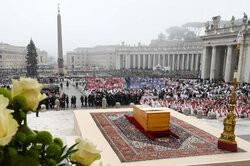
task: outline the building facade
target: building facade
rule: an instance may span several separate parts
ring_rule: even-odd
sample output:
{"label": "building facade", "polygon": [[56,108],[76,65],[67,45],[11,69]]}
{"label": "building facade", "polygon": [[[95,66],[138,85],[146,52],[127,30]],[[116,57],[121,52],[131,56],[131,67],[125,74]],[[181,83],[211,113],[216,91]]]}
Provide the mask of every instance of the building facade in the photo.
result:
{"label": "building facade", "polygon": [[202,44],[198,41],[194,42],[174,41],[158,41],[154,41],[148,46],[142,46],[140,45],[132,47],[130,46],[121,46],[116,49],[116,70],[123,69],[153,69],[155,66],[168,67],[170,71],[200,71],[200,64],[202,52]]}
{"label": "building facade", "polygon": [[77,48],[70,52],[67,52],[67,68],[71,70],[78,69],[91,69],[95,68],[102,69],[114,69],[115,67],[115,51],[117,47],[118,46],[95,46],[97,47],[89,48],[85,48],[83,47]]}
{"label": "building facade", "polygon": [[[247,17],[245,14],[241,25],[234,25],[234,17],[232,17],[231,24],[229,27],[220,27],[220,16],[213,17],[213,22],[211,26],[207,21],[205,35],[201,37],[203,42],[203,48],[202,69],[201,78],[205,79],[216,80],[224,80],[227,82],[232,81],[234,76],[234,70],[236,61],[238,61],[238,71],[236,76],[238,81],[250,82],[250,38],[250,32],[249,30],[250,26],[247,19]],[[240,42],[240,52],[238,60],[237,59],[236,48],[238,41],[239,35],[238,37],[239,32],[243,35],[243,39]]]}
{"label": "building facade", "polygon": [[241,46],[239,59],[237,60],[238,64],[238,70],[237,75],[238,81],[250,82],[250,30],[249,32],[250,24],[245,13],[241,24],[234,24],[234,17],[232,17],[231,26],[228,27],[220,25],[220,16],[214,17],[211,25],[210,26],[211,21],[206,23],[205,28],[205,35],[195,41],[168,41],[163,38],[152,40],[150,44],[146,46],[139,44],[136,46],[130,46],[125,44],[113,46],[99,46],[91,48],[78,48],[71,52],[67,52],[67,65],[69,69],[76,68],[83,69],[87,67],[99,67],[105,69],[114,69],[118,70],[123,69],[152,69],[156,66],[166,67],[171,71],[201,71],[201,78],[213,80],[223,80],[228,82],[233,80],[234,71],[234,67],[237,59],[235,50],[237,43],[239,31],[243,35],[243,39],[240,44]]}
{"label": "building facade", "polygon": [[202,51],[202,47],[201,42],[163,41],[153,40],[149,46],[143,46],[139,43],[138,46],[130,46],[122,44],[123,45],[107,46],[98,46],[91,48],[77,48],[72,51],[67,53],[67,65],[68,69],[89,69],[92,67],[97,67],[100,69],[114,69],[118,70],[123,69],[153,69],[157,65],[163,67],[169,67],[170,71],[179,70],[198,71],[200,68],[200,64]]}
{"label": "building facade", "polygon": [[[0,43],[0,68],[5,69],[24,69],[26,66],[26,57],[27,51],[26,47],[10,45],[5,43]],[[38,61],[38,65],[43,65],[47,64],[47,53],[46,51],[42,51],[37,48],[36,50],[38,55],[37,59]]]}

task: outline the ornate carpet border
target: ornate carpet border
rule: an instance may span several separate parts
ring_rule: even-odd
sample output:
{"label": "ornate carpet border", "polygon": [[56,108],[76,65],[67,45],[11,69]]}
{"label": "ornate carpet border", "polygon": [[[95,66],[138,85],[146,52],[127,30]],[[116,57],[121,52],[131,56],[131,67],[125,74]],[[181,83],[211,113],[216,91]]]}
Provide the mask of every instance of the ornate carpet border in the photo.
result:
{"label": "ornate carpet border", "polygon": [[[111,141],[110,140],[109,136],[106,133],[96,117],[95,118],[95,114],[99,114],[114,113],[119,113],[128,114],[133,112],[131,111],[127,111],[129,112],[100,112],[90,113],[91,116],[97,126],[106,140],[112,148],[113,150],[117,155],[121,162],[134,162],[139,161],[156,160],[164,159],[175,158],[189,157],[196,156],[205,156],[219,154],[232,153],[236,153],[234,152],[223,151],[214,153],[193,154],[189,156],[169,156],[166,158],[151,158],[144,160],[126,160],[121,153],[115,144]],[[215,138],[219,139],[218,138],[205,131],[190,124],[186,122],[175,117],[174,118],[181,122],[189,124],[185,127],[191,126],[197,130],[202,132],[202,133],[207,135],[210,137]],[[110,123],[112,123],[113,127],[117,128],[116,129],[116,130],[120,130],[119,129],[111,120]],[[238,152],[246,152],[246,151],[240,148],[238,148]],[[184,129],[186,128],[180,127]],[[122,134],[121,131],[120,134]],[[187,132],[189,132],[188,130]]]}

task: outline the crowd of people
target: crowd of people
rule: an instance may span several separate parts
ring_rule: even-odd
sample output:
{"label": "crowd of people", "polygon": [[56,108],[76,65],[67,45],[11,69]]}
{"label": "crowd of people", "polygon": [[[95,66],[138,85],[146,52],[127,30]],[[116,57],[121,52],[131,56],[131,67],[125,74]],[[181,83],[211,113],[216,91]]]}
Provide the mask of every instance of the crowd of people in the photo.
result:
{"label": "crowd of people", "polygon": [[[162,89],[158,90],[150,88],[140,89],[126,89],[100,90],[91,90],[83,89],[83,94],[81,98],[82,106],[93,106],[100,107],[102,102],[103,97],[105,97],[107,102],[107,107],[113,107],[117,101],[122,105],[129,105],[130,103],[139,104],[146,104],[150,105],[154,107],[170,107],[180,112],[181,112],[186,108],[190,109],[191,114],[196,114],[198,110],[202,110],[205,117],[211,112],[215,112],[218,118],[226,116],[229,110],[229,106],[233,85],[219,81],[212,82],[208,81],[204,81],[199,79],[176,79],[164,78],[164,86]],[[237,85],[236,93],[237,99],[235,110],[236,117],[241,118],[250,116],[250,105],[249,94],[250,84],[245,83],[241,83]],[[81,85],[87,84],[84,80],[82,84],[78,79],[78,83]],[[80,86],[80,88],[84,88],[85,86]]]}
{"label": "crowd of people", "polygon": [[[124,78],[124,85],[122,89],[86,89],[86,79],[77,77],[73,78],[69,77],[65,80],[59,80],[55,77],[42,77],[38,78],[40,83],[44,83],[52,86],[46,86],[42,92],[47,94],[48,98],[40,102],[39,109],[43,104],[46,109],[60,109],[92,107],[101,108],[104,97],[106,99],[107,107],[114,107],[118,101],[121,105],[127,106],[131,103],[138,104],[147,104],[153,107],[169,107],[180,112],[187,108],[190,110],[191,114],[195,115],[197,111],[202,110],[205,117],[210,113],[213,112],[218,116],[216,118],[225,117],[229,111],[229,105],[233,86],[227,83],[215,81],[216,82],[205,81],[198,79],[193,79],[195,77],[195,73],[184,73],[187,77],[192,79],[179,79],[178,73],[173,77],[166,77],[168,76],[161,77],[162,75],[158,73],[158,75],[152,72],[138,70],[137,71],[131,70],[118,71],[120,72],[113,71],[109,74],[117,77]],[[249,98],[250,88],[250,84],[244,83],[237,84],[236,94],[237,98],[236,101],[235,114],[237,118],[250,117],[250,102]],[[148,88],[146,87],[143,88],[127,89],[125,76],[135,77],[138,76],[142,77],[151,76],[155,78],[160,78],[164,79],[163,86],[161,89]],[[0,86],[9,89],[11,88],[11,75],[12,71],[1,71],[0,74],[1,78],[0,82]],[[73,85],[81,92],[81,96],[76,97],[73,93],[68,95],[61,91],[64,86],[69,87],[69,83]],[[77,100],[79,101],[80,105],[77,105]],[[169,73],[164,74],[169,76]]]}
{"label": "crowd of people", "polygon": [[121,70],[116,70],[110,71],[107,73],[113,77],[140,77],[145,78],[143,77],[156,78],[161,78],[165,77],[170,78],[181,78],[190,79],[194,79],[198,78],[198,76],[199,72],[197,71],[166,71],[158,70],[152,71],[152,69],[125,69]]}
{"label": "crowd of people", "polygon": [[19,76],[23,73],[22,70],[10,69],[1,69],[0,72],[0,87],[2,87],[10,90],[11,86],[11,79],[15,79],[19,78]]}
{"label": "crowd of people", "polygon": [[[214,112],[217,116],[217,118],[225,117],[229,111],[229,107],[233,86],[229,84],[221,82],[205,82],[197,80],[183,80],[171,81],[169,78],[166,83],[165,88],[160,91],[149,90],[145,90],[144,96],[157,96],[157,99],[153,99],[149,97],[146,97],[140,100],[140,104],[147,104],[152,106],[159,107],[163,106],[172,108],[182,113],[185,108],[188,108],[193,115],[197,113],[198,109],[203,111],[203,115],[207,116],[209,113]],[[242,83],[237,86],[236,93],[237,98],[236,101],[236,106],[234,112],[237,118],[250,117],[250,106],[249,93],[250,85],[248,84]]]}

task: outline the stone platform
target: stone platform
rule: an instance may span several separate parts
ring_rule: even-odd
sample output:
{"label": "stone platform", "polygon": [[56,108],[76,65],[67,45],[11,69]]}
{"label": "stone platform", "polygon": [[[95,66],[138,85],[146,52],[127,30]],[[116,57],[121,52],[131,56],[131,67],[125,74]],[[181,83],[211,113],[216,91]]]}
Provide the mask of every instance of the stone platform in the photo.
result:
{"label": "stone platform", "polygon": [[[250,143],[236,136],[236,140],[239,148],[240,148],[247,152],[232,153],[209,155],[197,156],[189,157],[173,158],[153,160],[142,161],[132,162],[124,162],[122,163],[110,145],[104,137],[89,113],[112,112],[125,112],[132,111],[132,108],[121,108],[119,109],[114,109],[82,110],[78,110],[74,111],[74,121],[75,125],[74,127],[76,132],[80,137],[87,138],[97,145],[98,149],[102,150],[102,156],[101,160],[105,166],[107,164],[118,166],[120,165],[127,166],[143,166],[166,165],[203,165],[210,164],[229,163],[242,161],[246,161],[250,160]],[[207,125],[199,121],[174,111],[167,108],[162,107],[158,109],[165,109],[170,111],[171,116],[175,117],[190,124],[218,138],[222,131]],[[73,144],[75,137],[68,137],[67,141],[69,145]]]}

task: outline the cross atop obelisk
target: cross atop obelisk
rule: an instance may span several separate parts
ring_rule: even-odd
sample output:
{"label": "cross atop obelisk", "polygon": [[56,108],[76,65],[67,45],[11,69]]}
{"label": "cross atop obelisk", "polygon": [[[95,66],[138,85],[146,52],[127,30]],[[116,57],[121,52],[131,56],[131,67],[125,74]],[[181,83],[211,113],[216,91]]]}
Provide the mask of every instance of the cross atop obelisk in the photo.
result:
{"label": "cross atop obelisk", "polygon": [[58,41],[58,73],[61,77],[62,76],[64,75],[63,68],[63,57],[62,42],[62,37],[61,22],[60,7],[58,3],[58,10],[57,21],[57,25]]}

